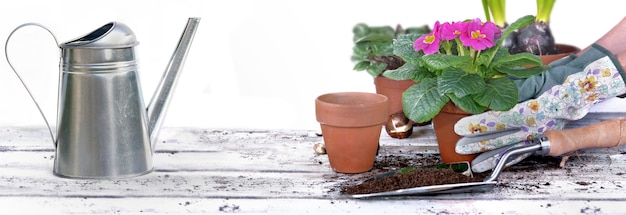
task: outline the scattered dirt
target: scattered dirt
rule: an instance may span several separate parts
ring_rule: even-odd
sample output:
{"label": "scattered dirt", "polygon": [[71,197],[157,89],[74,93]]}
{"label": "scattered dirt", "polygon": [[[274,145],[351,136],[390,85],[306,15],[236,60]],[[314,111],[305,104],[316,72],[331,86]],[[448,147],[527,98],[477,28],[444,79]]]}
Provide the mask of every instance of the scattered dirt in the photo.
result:
{"label": "scattered dirt", "polygon": [[218,210],[221,212],[240,212],[241,209],[240,206],[232,204],[230,205],[226,204],[221,206],[220,206]]}
{"label": "scattered dirt", "polygon": [[438,155],[424,154],[419,154],[413,157],[407,156],[388,155],[384,156],[378,156],[374,164],[372,171],[386,172],[387,171],[399,169],[407,167],[418,166],[425,166],[443,163]]}

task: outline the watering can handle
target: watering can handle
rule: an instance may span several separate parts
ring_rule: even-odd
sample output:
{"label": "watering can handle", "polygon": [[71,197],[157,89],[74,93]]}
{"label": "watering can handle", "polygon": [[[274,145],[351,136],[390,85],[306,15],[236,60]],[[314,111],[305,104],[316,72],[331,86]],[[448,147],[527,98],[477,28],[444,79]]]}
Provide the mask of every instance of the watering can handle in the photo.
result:
{"label": "watering can handle", "polygon": [[55,41],[55,42],[58,47],[58,41],[54,34],[49,29],[42,25],[37,23],[26,23],[17,27],[10,33],[5,42],[5,57],[10,67],[25,88],[34,103],[42,116],[47,127],[48,127],[53,143],[56,149],[56,141],[51,127],[40,106],[27,86],[24,81],[16,70],[11,63],[9,59],[8,52],[8,44],[13,34],[18,30],[24,27],[30,26],[34,26],[42,28],[50,33]]}

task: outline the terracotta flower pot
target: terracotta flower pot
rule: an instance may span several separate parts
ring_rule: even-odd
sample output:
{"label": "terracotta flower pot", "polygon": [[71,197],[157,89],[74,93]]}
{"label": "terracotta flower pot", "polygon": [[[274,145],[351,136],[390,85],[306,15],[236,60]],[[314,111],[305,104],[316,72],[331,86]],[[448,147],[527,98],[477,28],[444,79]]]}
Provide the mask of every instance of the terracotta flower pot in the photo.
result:
{"label": "terracotta flower pot", "polygon": [[561,44],[556,44],[556,49],[560,51],[562,53],[558,54],[546,55],[541,55],[539,56],[542,61],[544,65],[548,65],[549,63],[569,55],[570,54],[574,54],[581,50],[580,48],[571,45]]}
{"label": "terracotta flower pot", "polygon": [[317,120],[320,124],[331,168],[336,172],[347,173],[359,173],[369,171],[373,166],[378,148],[382,125],[387,121],[388,115],[388,100],[386,96],[378,94],[361,92],[340,92],[321,95],[315,100]]}
{"label": "terracotta flower pot", "polygon": [[388,115],[394,114],[403,110],[402,99],[402,93],[416,83],[412,80],[395,80],[384,77],[379,76],[374,79],[376,89],[376,93],[384,95],[388,97]]}
{"label": "terracotta flower pot", "polygon": [[454,132],[454,126],[457,121],[464,117],[471,115],[470,113],[464,111],[457,107],[452,102],[448,102],[443,108],[438,115],[433,118],[432,123],[436,136],[441,157],[444,163],[450,163],[466,161],[470,162],[477,156],[476,154],[466,155],[456,153],[455,148],[457,142],[461,137]]}
{"label": "terracotta flower pot", "polygon": [[[407,131],[397,131],[396,128],[391,128],[387,127],[393,121],[394,115],[399,116],[400,114],[404,115],[403,109],[402,98],[404,91],[405,91],[416,83],[412,80],[395,80],[380,76],[374,79],[376,89],[376,93],[384,95],[388,97],[388,103],[389,109],[388,114],[390,117],[386,125],[386,133],[391,137],[401,139],[410,137],[412,134],[412,128],[414,125],[421,126],[429,124],[431,122],[417,123],[409,120],[410,126]],[[408,119],[405,115],[403,118]]]}

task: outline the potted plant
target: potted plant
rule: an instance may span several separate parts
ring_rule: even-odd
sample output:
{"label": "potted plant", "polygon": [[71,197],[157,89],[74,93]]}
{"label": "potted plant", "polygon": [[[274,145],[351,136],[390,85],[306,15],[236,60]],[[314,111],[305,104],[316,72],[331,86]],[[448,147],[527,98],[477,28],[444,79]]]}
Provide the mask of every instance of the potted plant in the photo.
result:
{"label": "potted plant", "polygon": [[[426,25],[419,27],[415,27],[404,29],[398,24],[395,29],[390,26],[370,26],[360,23],[353,27],[353,54],[351,58],[356,63],[353,69],[356,71],[365,71],[374,78],[376,93],[384,95],[388,97],[390,122],[394,117],[408,120],[402,112],[402,94],[406,89],[415,83],[411,80],[395,80],[387,78],[382,75],[385,71],[397,69],[405,63],[401,58],[393,54],[393,41],[400,35],[409,34],[414,34],[421,35],[430,32],[430,28]],[[398,123],[388,123],[385,127],[389,136],[396,138],[404,138],[409,136],[412,131],[412,122],[403,122],[408,125],[406,132],[397,132],[391,128]]]}
{"label": "potted plant", "polygon": [[[474,157],[459,157],[454,150],[454,146],[460,137],[454,133],[453,126],[456,121],[466,115],[484,112],[488,109],[495,110],[509,110],[517,104],[518,94],[517,87],[510,77],[525,78],[542,72],[547,69],[537,55],[525,52],[510,55],[508,48],[502,46],[504,39],[514,31],[528,25],[534,21],[535,17],[530,15],[518,19],[502,31],[492,22],[482,23],[480,19],[465,21],[440,23],[436,22],[431,33],[423,35],[408,34],[399,36],[394,43],[394,54],[403,59],[406,63],[397,69],[386,71],[383,75],[391,79],[400,80],[410,79],[417,82],[404,92],[402,100],[405,114],[410,119],[418,123],[432,120],[443,161],[447,163],[458,161],[452,159],[470,160]],[[442,119],[448,109],[460,109],[464,115],[454,114],[456,119]],[[449,144],[451,149],[441,148]],[[451,158],[446,157],[444,153],[451,154]],[[448,137],[454,137],[450,140],[443,140]]]}
{"label": "potted plant", "polygon": [[[540,56],[544,65],[546,65],[553,61],[573,53],[580,51],[580,48],[570,45],[555,43],[555,39],[550,28],[550,17],[556,0],[536,0],[536,17],[534,22],[525,27],[512,32],[506,39],[503,46],[508,48],[511,54],[523,52],[528,52]],[[493,21],[498,27],[503,28],[507,27],[505,8],[506,0],[482,0],[482,4],[487,21]]]}

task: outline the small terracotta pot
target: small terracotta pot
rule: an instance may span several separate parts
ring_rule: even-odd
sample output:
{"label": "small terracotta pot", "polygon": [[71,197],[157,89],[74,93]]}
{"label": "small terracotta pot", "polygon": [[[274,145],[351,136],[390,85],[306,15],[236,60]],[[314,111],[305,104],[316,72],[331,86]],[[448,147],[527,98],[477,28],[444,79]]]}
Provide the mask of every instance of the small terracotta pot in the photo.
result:
{"label": "small terracotta pot", "polygon": [[388,115],[388,98],[384,95],[362,92],[340,92],[321,95],[315,100],[317,120],[320,124],[327,153],[331,167],[334,171],[344,173],[359,173],[369,171],[373,166],[378,148],[382,125],[387,121]]}
{"label": "small terracotta pot", "polygon": [[443,108],[438,115],[433,118],[432,123],[437,140],[441,158],[444,163],[450,163],[466,161],[471,162],[478,154],[466,155],[456,153],[455,148],[457,142],[461,137],[454,132],[454,126],[457,121],[464,117],[471,115],[471,114],[460,109],[451,102],[448,102]]}
{"label": "small terracotta pot", "polygon": [[552,62],[556,60],[560,59],[571,54],[574,54],[581,50],[581,49],[575,46],[563,44],[556,44],[555,46],[557,50],[558,50],[562,53],[558,54],[546,55],[539,55],[539,56],[543,63],[543,65],[547,65]]}
{"label": "small terracotta pot", "polygon": [[403,111],[402,98],[402,93],[416,83],[412,80],[395,80],[384,77],[379,76],[374,79],[376,89],[376,93],[384,95],[388,97],[388,116],[398,112]]}

